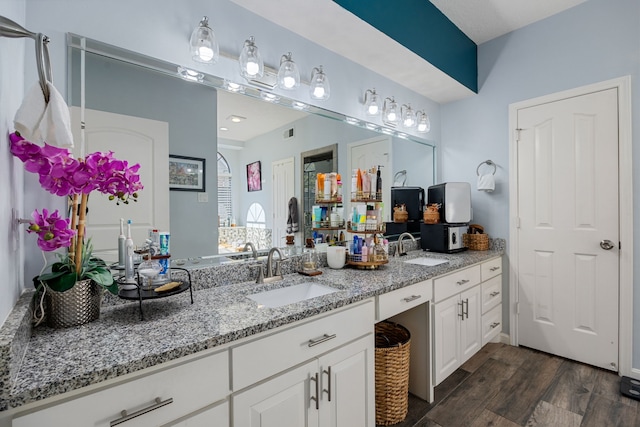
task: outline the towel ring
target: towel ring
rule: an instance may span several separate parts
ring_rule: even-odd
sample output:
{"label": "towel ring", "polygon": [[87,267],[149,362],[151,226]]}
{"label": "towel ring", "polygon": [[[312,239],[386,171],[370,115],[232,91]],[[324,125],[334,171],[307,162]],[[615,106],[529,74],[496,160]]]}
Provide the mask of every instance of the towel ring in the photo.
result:
{"label": "towel ring", "polygon": [[478,176],[480,176],[479,171],[480,167],[484,164],[486,164],[490,166],[493,166],[494,169],[493,170],[492,175],[495,175],[497,168],[496,164],[491,160],[486,160],[478,165],[476,172]]}

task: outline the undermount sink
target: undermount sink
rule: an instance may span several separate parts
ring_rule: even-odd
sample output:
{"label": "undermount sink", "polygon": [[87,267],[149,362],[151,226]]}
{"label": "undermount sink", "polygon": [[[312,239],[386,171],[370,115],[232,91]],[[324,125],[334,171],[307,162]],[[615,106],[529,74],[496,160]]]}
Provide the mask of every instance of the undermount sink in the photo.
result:
{"label": "undermount sink", "polygon": [[418,257],[420,258],[415,258],[406,260],[403,262],[407,263],[420,265],[427,266],[435,266],[441,264],[448,263],[449,261],[445,259],[436,258],[422,257]]}
{"label": "undermount sink", "polygon": [[275,308],[302,301],[336,292],[338,289],[312,282],[304,282],[295,285],[271,290],[249,295],[247,297],[262,306],[269,308]]}

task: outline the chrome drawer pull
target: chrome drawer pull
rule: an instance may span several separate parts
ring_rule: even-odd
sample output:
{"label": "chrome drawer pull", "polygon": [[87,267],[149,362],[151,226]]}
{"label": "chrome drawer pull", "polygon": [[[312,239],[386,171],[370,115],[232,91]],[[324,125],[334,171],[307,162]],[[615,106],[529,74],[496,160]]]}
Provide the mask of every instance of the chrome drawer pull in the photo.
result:
{"label": "chrome drawer pull", "polygon": [[493,329],[500,325],[500,322],[495,322],[491,324],[490,327],[492,329]]}
{"label": "chrome drawer pull", "polygon": [[140,416],[164,406],[173,403],[173,398],[169,398],[163,401],[162,401],[160,397],[155,397],[155,403],[145,408],[139,410],[132,413],[128,414],[126,410],[121,410],[121,418],[114,420],[110,422],[110,427],[112,427],[121,424],[139,416]]}
{"label": "chrome drawer pull", "polygon": [[310,380],[315,382],[315,396],[311,396],[310,399],[311,400],[315,401],[315,406],[316,410],[319,410],[319,375],[316,371],[315,376],[310,377]]}
{"label": "chrome drawer pull", "polygon": [[312,347],[322,343],[332,339],[336,338],[336,334],[329,335],[324,333],[323,337],[316,339],[310,339],[307,346]]}
{"label": "chrome drawer pull", "polygon": [[464,280],[461,280],[457,282],[456,283],[456,284],[461,285],[463,285],[469,282],[470,281],[466,279],[462,279]]}
{"label": "chrome drawer pull", "polygon": [[496,267],[498,266],[490,268],[490,272],[491,270],[492,272],[500,269],[500,267]]}
{"label": "chrome drawer pull", "polygon": [[327,374],[328,380],[328,382],[327,389],[323,389],[323,392],[326,392],[328,396],[328,401],[331,402],[331,376],[332,378],[331,371],[331,366],[329,366],[327,370],[323,370],[323,374]]}
{"label": "chrome drawer pull", "polygon": [[494,297],[500,294],[500,292],[498,291],[493,291],[495,292],[491,292],[490,295],[492,297]]}
{"label": "chrome drawer pull", "polygon": [[413,296],[403,298],[404,301],[406,302],[410,302],[415,300],[421,298],[421,295],[411,295]]}

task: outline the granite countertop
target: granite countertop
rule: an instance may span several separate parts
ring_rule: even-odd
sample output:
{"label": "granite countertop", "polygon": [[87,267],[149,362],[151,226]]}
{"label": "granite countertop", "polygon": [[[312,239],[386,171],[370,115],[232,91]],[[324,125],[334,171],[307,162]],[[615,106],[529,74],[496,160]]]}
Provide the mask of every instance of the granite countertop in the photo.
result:
{"label": "granite countertop", "polygon": [[[9,350],[14,353],[24,352],[20,364],[11,371],[6,366],[0,374],[0,411],[5,410],[50,397],[211,348],[341,307],[501,255],[504,247],[503,243],[489,251],[469,251],[458,254],[427,254],[418,250],[408,252],[408,257],[392,258],[389,263],[374,271],[346,268],[339,270],[321,268],[323,275],[308,277],[288,273],[282,281],[258,285],[252,281],[213,287],[194,291],[194,303],[190,304],[189,292],[163,299],[143,301],[145,321],[140,321],[138,302],[103,306],[99,320],[76,328],[60,329],[41,327],[33,329],[26,345]],[[316,282],[338,288],[338,292],[277,308],[264,308],[246,297],[250,294],[307,281]],[[405,263],[404,259],[425,256],[447,259],[447,263],[431,267]],[[0,352],[3,337],[0,329]]]}

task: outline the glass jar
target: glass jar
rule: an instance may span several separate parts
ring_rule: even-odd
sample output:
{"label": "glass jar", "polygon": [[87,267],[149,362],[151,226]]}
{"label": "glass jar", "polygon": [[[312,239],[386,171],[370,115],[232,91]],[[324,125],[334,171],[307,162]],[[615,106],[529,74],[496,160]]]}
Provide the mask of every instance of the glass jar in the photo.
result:
{"label": "glass jar", "polygon": [[314,246],[307,246],[304,250],[302,260],[302,265],[303,271],[308,272],[316,271],[318,264],[318,258],[316,250]]}

